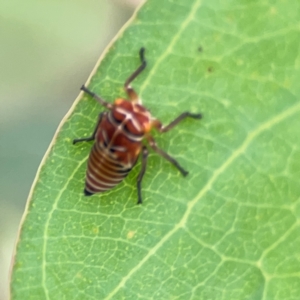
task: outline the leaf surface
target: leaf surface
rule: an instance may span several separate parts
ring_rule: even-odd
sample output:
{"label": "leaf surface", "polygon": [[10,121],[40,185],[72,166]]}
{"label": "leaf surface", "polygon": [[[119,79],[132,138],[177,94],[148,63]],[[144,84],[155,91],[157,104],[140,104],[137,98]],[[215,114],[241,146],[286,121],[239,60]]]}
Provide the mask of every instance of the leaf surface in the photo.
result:
{"label": "leaf surface", "polygon": [[17,248],[11,283],[12,299],[254,299],[298,299],[300,292],[300,229],[299,225],[300,165],[300,84],[300,1],[238,1],[194,0],[167,1],[149,0],[137,13],[115,42],[110,46],[90,81],[89,88],[110,102],[120,96],[124,97],[123,82],[139,64],[138,51],[144,45],[148,62],[147,69],[134,81],[133,85],[153,115],[167,124],[183,111],[202,112],[202,121],[186,120],[166,134],[154,134],[159,146],[175,157],[191,173],[184,179],[175,168],[156,154],[151,151],[142,191],[144,203],[137,207],[136,179],[140,166],[140,162],[121,184],[109,192],[91,197],[84,197],[82,193],[86,168],[86,161],[91,145],[87,143],[72,145],[72,139],[90,135],[102,108],[86,95],[76,101],[63,122],[41,166],[30,197]]}

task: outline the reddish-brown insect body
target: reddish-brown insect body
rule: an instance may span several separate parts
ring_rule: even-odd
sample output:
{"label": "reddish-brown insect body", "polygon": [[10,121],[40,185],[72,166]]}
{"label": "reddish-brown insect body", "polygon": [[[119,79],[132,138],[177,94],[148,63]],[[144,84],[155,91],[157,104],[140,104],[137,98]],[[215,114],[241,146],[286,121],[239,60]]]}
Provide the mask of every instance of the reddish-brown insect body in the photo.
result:
{"label": "reddish-brown insect body", "polygon": [[141,190],[141,182],[145,172],[146,168],[148,153],[148,149],[142,141],[147,140],[150,147],[159,154],[169,161],[185,176],[188,174],[179,164],[175,159],[159,148],[150,133],[151,128],[155,128],[161,132],[166,132],[172,128],[184,118],[189,117],[197,119],[201,118],[201,114],[194,114],[187,112],[183,113],[167,126],[163,126],[160,121],[152,117],[150,113],[142,104],[136,92],[130,87],[130,83],[146,68],[146,61],[144,57],[144,48],[141,48],[140,53],[141,65],[126,81],[124,85],[126,91],[129,97],[129,100],[119,98],[112,104],[106,102],[83,85],[81,89],[93,97],[108,110],[100,114],[98,123],[91,137],[73,140],[74,145],[76,142],[95,140],[88,161],[84,194],[88,196],[109,190],[118,184],[125,178],[137,161],[141,153],[142,167],[137,179],[138,199],[138,203],[142,203]]}

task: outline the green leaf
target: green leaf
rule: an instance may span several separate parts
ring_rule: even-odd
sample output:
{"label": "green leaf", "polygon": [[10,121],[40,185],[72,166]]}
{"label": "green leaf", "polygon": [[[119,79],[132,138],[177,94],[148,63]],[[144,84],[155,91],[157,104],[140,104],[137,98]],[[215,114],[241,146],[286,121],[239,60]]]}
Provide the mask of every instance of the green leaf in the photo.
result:
{"label": "green leaf", "polygon": [[140,168],[140,162],[121,184],[109,192],[86,198],[82,194],[87,158],[91,146],[88,142],[72,146],[72,139],[89,135],[92,131],[99,112],[103,110],[94,100],[85,95],[77,101],[63,121],[38,173],[28,204],[18,243],[12,276],[12,299],[286,299],[298,299],[300,294],[300,206],[300,104],[299,100],[300,90],[300,2],[296,0],[242,1],[193,0],[167,1],[149,0],[137,13],[115,42],[109,46],[88,87],[108,101],[124,95],[123,82],[139,64],[138,50],[144,45],[148,62],[147,69],[132,83],[154,116],[167,124],[183,111],[202,112],[203,120],[185,120],[172,131],[161,135],[155,134],[159,146],[175,157],[191,173],[184,179],[173,166],[155,153],[150,153],[148,168],[143,181],[143,205],[137,206],[136,178]]}

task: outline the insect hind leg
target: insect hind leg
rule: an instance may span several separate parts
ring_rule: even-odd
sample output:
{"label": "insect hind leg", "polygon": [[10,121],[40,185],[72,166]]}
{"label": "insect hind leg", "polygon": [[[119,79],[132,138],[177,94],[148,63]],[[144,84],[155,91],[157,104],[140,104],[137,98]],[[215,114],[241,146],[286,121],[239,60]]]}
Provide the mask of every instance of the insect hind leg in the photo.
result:
{"label": "insect hind leg", "polygon": [[149,144],[153,150],[171,163],[177,168],[184,177],[188,175],[189,172],[184,169],[178,162],[178,161],[158,147],[154,139],[150,136],[147,137]]}
{"label": "insect hind leg", "polygon": [[137,178],[137,186],[138,196],[138,200],[137,204],[141,204],[142,203],[141,188],[141,183],[146,170],[148,156],[149,152],[146,146],[143,146],[142,152],[141,155],[142,164],[140,172]]}

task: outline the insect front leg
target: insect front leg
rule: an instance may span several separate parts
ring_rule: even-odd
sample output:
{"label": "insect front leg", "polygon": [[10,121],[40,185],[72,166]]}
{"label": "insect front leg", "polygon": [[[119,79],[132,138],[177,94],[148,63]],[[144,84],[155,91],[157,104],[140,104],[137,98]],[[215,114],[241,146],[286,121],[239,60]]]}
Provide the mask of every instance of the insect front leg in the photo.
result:
{"label": "insect front leg", "polygon": [[141,188],[141,183],[146,170],[147,162],[147,160],[149,152],[146,146],[143,146],[142,150],[141,155],[142,164],[140,172],[137,178],[137,186],[138,196],[138,200],[137,204],[141,204],[142,203]]}
{"label": "insect front leg", "polygon": [[124,85],[125,90],[129,97],[131,101],[136,102],[140,99],[139,98],[137,94],[134,90],[130,85],[130,84],[146,67],[147,63],[145,59],[144,52],[145,54],[145,48],[142,47],[139,52],[141,63],[141,65],[129,76]]}
{"label": "insect front leg", "polygon": [[156,128],[162,133],[166,132],[170,130],[183,120],[187,118],[200,119],[202,118],[202,115],[200,113],[196,114],[188,112],[183,112],[185,113],[180,114],[175,120],[171,121],[168,125],[164,126],[162,124],[159,120],[154,120],[152,124],[154,128],[155,127]]}
{"label": "insect front leg", "polygon": [[188,175],[188,171],[187,171],[182,167],[180,165],[177,161],[177,160],[172,157],[167,153],[165,152],[157,146],[156,142],[152,136],[148,136],[147,138],[150,146],[156,152],[171,163],[180,171],[183,176],[187,176]]}
{"label": "insect front leg", "polygon": [[98,127],[102,119],[104,112],[103,112],[99,114],[98,120],[94,130],[91,136],[89,137],[75,139],[73,140],[73,144],[75,144],[79,142],[87,141],[91,141],[95,139],[95,136],[98,129]]}
{"label": "insect front leg", "polygon": [[103,106],[111,110],[113,107],[113,105],[105,101],[100,97],[96,94],[91,91],[83,85],[81,86],[81,90],[90,95],[91,96]]}

